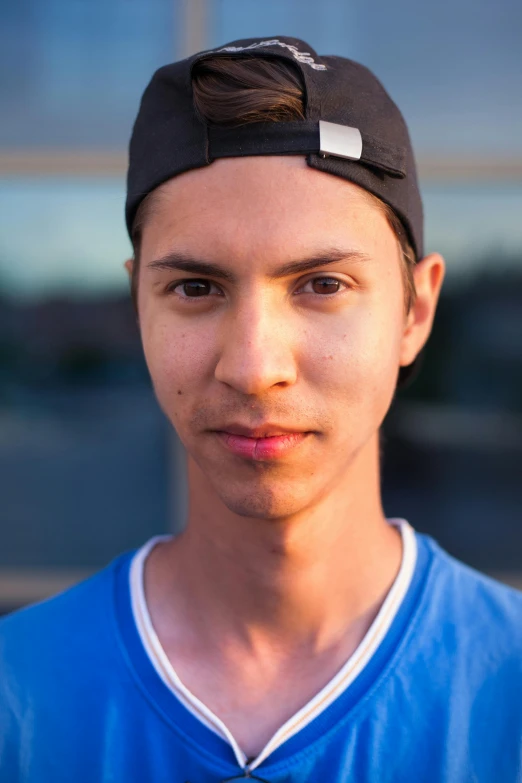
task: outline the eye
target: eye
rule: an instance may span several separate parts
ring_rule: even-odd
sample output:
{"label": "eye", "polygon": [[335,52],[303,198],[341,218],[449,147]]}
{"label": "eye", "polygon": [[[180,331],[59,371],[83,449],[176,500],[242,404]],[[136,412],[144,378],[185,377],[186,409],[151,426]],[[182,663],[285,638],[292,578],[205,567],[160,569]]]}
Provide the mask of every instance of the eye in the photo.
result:
{"label": "eye", "polygon": [[167,293],[175,293],[182,298],[195,298],[206,297],[213,293],[219,292],[216,286],[208,280],[200,279],[187,279],[189,280],[179,281],[167,287]]}
{"label": "eye", "polygon": [[331,295],[337,293],[346,287],[343,282],[335,278],[326,276],[316,277],[306,282],[299,291],[303,293],[312,293],[320,295]]}

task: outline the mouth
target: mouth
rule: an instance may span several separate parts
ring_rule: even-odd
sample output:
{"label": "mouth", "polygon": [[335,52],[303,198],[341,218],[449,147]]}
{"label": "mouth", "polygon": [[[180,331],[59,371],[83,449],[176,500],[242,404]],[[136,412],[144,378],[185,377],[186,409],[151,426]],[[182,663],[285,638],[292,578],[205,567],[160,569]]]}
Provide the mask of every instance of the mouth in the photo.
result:
{"label": "mouth", "polygon": [[273,425],[268,425],[251,429],[238,425],[231,425],[219,430],[214,430],[215,434],[223,446],[234,455],[250,460],[265,461],[270,461],[282,458],[302,444],[312,433],[308,431],[295,431]]}

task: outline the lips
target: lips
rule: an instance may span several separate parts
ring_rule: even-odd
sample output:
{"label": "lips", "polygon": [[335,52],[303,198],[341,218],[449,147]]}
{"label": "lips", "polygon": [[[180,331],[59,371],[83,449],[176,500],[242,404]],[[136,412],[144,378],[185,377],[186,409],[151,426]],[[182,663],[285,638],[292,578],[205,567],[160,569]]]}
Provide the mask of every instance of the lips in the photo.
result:
{"label": "lips", "polygon": [[279,425],[271,424],[262,425],[255,428],[246,427],[238,424],[231,424],[220,428],[219,431],[225,432],[228,434],[242,436],[255,439],[272,437],[277,436],[281,436],[287,434],[294,434],[299,431]]}
{"label": "lips", "polygon": [[252,429],[243,427],[239,425],[231,425],[215,433],[223,446],[230,452],[237,456],[252,460],[269,461],[281,458],[300,445],[311,433],[292,431],[273,425],[268,425]]}

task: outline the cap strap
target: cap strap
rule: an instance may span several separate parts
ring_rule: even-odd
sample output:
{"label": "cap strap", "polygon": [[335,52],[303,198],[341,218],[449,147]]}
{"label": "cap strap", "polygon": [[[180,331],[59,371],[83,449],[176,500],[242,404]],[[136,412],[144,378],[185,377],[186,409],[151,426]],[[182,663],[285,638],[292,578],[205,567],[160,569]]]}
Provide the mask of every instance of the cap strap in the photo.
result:
{"label": "cap strap", "polygon": [[296,122],[276,122],[250,123],[234,127],[208,126],[209,156],[212,161],[214,158],[259,155],[290,154],[307,154],[319,151],[319,139],[318,126],[317,122],[298,121]]}
{"label": "cap strap", "polygon": [[406,149],[400,146],[391,147],[372,136],[362,132],[363,146],[362,160],[383,170],[392,176],[400,178],[406,177]]}
{"label": "cap strap", "polygon": [[[251,123],[233,127],[207,125],[208,139],[208,163],[218,158],[263,155],[288,155],[320,153],[321,147],[318,121],[304,121]],[[360,161],[384,171],[392,176],[401,178],[406,176],[405,165],[405,151],[402,147],[391,148],[373,137],[362,132],[362,150]],[[335,157],[335,152],[324,153]]]}

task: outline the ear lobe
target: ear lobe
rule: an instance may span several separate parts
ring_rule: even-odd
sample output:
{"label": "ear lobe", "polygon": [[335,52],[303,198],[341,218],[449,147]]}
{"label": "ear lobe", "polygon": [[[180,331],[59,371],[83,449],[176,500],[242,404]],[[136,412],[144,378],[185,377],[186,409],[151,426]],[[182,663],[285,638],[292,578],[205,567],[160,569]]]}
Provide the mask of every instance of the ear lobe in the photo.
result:
{"label": "ear lobe", "polygon": [[445,261],[439,253],[433,253],[420,260],[414,270],[414,276],[416,292],[416,298],[407,317],[402,339],[400,355],[400,366],[407,366],[412,363],[425,344],[431,331],[441,288],[445,272]]}

